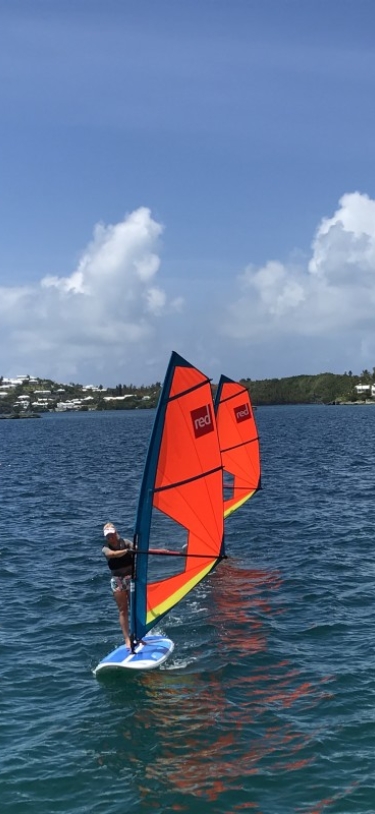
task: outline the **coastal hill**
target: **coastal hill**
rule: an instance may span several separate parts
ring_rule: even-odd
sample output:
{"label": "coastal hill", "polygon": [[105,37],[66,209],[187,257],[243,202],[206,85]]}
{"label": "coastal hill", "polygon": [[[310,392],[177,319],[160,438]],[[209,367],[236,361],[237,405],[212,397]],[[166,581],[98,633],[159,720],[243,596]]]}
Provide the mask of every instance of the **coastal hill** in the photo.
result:
{"label": "coastal hill", "polygon": [[372,385],[375,381],[375,367],[372,374],[366,370],[359,376],[351,372],[342,374],[324,373],[313,375],[301,375],[277,379],[269,379],[254,381],[250,379],[243,379],[242,383],[249,389],[253,405],[288,404],[309,404],[314,403],[333,404],[349,402],[364,402],[370,395],[370,389],[360,394],[355,389],[356,385]]}
{"label": "coastal hill", "polygon": [[158,401],[161,386],[160,382],[149,386],[117,385],[112,388],[105,388],[101,385],[84,385],[72,382],[68,384],[59,383],[49,379],[27,376],[19,376],[13,379],[9,379],[0,376],[0,416],[9,415],[9,417],[24,416],[46,412],[84,411],[95,410],[132,409],[138,408],[145,409],[155,407]]}
{"label": "coastal hill", "polygon": [[[54,412],[125,409],[146,409],[155,408],[158,402],[161,386],[160,382],[145,386],[119,384],[112,388],[105,388],[101,385],[62,384],[52,380],[28,376],[20,376],[10,380],[0,376],[0,417],[26,417],[46,412]],[[365,369],[360,376],[350,372],[342,374],[324,373],[316,375],[301,375],[277,379],[252,380],[248,377],[240,380],[249,389],[253,405],[312,404],[310,403],[335,404],[351,402],[362,402],[368,400],[371,385],[375,383],[375,367],[372,373]],[[358,393],[355,388],[358,384],[370,386],[364,392]],[[217,384],[213,383],[212,388],[215,394]]]}

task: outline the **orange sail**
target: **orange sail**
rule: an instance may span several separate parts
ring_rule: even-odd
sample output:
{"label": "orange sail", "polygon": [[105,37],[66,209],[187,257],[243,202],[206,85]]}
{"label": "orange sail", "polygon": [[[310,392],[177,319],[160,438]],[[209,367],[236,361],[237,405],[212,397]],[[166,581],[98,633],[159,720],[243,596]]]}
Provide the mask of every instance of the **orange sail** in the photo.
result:
{"label": "orange sail", "polygon": [[172,353],[160,398],[148,451],[137,514],[134,539],[136,549],[135,566],[131,604],[131,626],[133,639],[137,641],[212,570],[223,554],[223,470],[210,382],[206,376],[177,354]]}
{"label": "orange sail", "polygon": [[215,411],[224,471],[224,516],[227,517],[242,505],[261,487],[261,468],[259,438],[249,393],[246,387],[222,375],[218,387],[215,400]]}

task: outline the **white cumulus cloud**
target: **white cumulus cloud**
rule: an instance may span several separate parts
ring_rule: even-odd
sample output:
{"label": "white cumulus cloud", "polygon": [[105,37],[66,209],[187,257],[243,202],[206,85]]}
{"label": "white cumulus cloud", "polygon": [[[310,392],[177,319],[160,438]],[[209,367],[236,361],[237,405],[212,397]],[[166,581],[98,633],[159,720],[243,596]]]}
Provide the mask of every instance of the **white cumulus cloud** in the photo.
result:
{"label": "white cumulus cloud", "polygon": [[181,308],[181,300],[169,301],[167,294],[156,281],[160,265],[160,240],[163,230],[162,225],[152,218],[149,209],[142,207],[128,215],[120,222],[114,225],[99,224],[95,227],[93,239],[83,253],[76,269],[69,275],[62,277],[47,275],[35,287],[19,288],[3,288],[0,292],[0,313],[4,339],[6,331],[7,354],[2,357],[3,370],[20,366],[41,375],[72,377],[75,371],[84,370],[87,365],[99,371],[126,367],[126,360],[138,353],[142,342],[151,346],[159,318]]}
{"label": "white cumulus cloud", "polygon": [[310,256],[305,264],[285,263],[270,261],[260,268],[249,266],[237,278],[238,296],[228,307],[223,326],[223,332],[234,339],[261,342],[271,338],[280,340],[284,337],[320,337],[329,340],[352,331],[368,331],[369,320],[375,328],[375,202],[366,195],[356,192],[342,196],[337,210],[331,218],[324,218],[318,226],[312,243]]}

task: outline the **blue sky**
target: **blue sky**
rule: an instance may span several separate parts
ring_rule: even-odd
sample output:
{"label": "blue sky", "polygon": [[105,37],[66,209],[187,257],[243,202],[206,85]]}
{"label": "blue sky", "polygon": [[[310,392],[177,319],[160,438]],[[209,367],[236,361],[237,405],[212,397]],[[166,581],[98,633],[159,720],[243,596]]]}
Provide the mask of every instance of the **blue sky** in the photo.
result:
{"label": "blue sky", "polygon": [[176,350],[217,381],[221,372],[232,377],[264,378],[330,371],[361,370],[375,365],[375,33],[375,7],[372,0],[141,0],[11,0],[0,0],[0,376],[24,373],[86,383],[149,383],[162,379],[171,350]]}

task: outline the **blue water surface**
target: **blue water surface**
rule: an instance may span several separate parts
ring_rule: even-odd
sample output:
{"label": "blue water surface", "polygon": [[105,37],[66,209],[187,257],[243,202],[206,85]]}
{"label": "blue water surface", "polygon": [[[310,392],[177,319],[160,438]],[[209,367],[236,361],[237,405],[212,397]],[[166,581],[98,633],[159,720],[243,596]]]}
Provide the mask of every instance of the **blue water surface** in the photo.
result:
{"label": "blue water surface", "polygon": [[0,637],[0,809],[3,814],[160,814],[164,812],[284,814],[375,814],[375,637],[375,567],[374,546],[375,512],[375,406],[260,407],[256,413],[261,439],[264,489],[226,521],[227,559],[163,621],[162,631],[175,641],[175,651],[161,669],[141,675],[129,673],[101,682],[91,672],[101,658],[122,641],[109,584],[109,573],[101,552],[103,523],[111,519],[124,535],[131,536],[144,460],[154,415],[152,411],[140,411],[46,415],[35,421],[0,421],[1,618]]}

